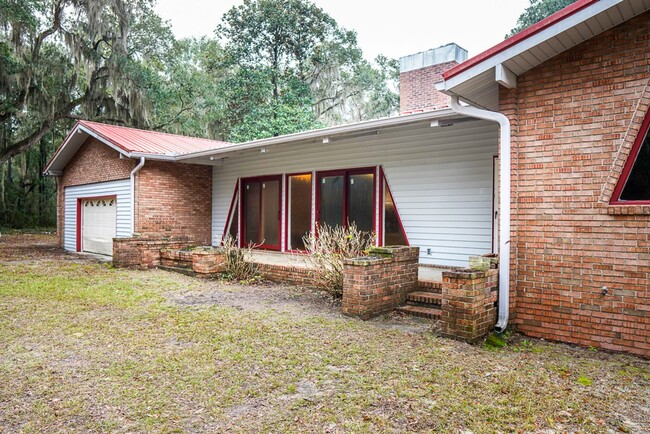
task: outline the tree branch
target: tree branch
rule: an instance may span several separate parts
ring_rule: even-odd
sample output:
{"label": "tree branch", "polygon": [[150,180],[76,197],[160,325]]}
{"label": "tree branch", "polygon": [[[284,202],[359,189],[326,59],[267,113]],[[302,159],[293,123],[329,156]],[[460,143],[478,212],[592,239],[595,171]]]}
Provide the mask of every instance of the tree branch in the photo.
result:
{"label": "tree branch", "polygon": [[39,34],[34,44],[31,61],[35,63],[38,58],[42,44],[46,38],[50,36],[60,29],[61,23],[61,18],[63,10],[63,0],[57,0],[54,6],[54,17],[52,26]]}
{"label": "tree branch", "polygon": [[0,156],[0,165],[3,164],[11,158],[27,150],[36,144],[52,127],[53,123],[68,116],[72,110],[82,103],[89,96],[89,90],[84,95],[65,104],[60,110],[56,112],[50,117],[44,120],[39,127],[27,137],[17,142],[11,146],[1,151]]}

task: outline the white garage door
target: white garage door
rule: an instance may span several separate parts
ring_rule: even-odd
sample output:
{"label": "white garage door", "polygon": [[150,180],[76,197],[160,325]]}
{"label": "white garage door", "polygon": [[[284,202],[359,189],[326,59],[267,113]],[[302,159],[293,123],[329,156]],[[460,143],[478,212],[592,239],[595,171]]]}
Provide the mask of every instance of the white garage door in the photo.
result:
{"label": "white garage door", "polygon": [[82,200],[81,204],[82,214],[81,224],[82,232],[82,251],[87,252],[95,253],[112,256],[113,239],[116,235],[116,202],[115,198],[102,198],[98,199],[92,199]]}

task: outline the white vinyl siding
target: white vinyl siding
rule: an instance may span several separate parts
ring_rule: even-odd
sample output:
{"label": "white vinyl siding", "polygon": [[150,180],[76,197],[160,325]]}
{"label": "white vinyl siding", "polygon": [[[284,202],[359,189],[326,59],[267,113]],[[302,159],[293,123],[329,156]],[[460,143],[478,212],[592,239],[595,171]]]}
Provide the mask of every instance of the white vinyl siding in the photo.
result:
{"label": "white vinyl siding", "polygon": [[[319,140],[304,144],[270,146],[265,154],[256,149],[226,158],[222,166],[213,168],[213,244],[221,240],[236,180],[241,177],[298,173],[313,171],[379,166],[383,167],[410,244],[419,247],[421,263],[456,266],[468,266],[468,256],[492,252],[492,182],[493,158],[497,151],[498,126],[484,121],[469,121],[446,127],[431,127],[427,124],[383,130],[376,134],[346,138],[332,137],[326,145]],[[281,213],[285,213],[285,200],[283,196]],[[287,194],[283,185],[282,194]]]}
{"label": "white vinyl siding", "polygon": [[77,217],[77,199],[110,196],[116,196],[116,237],[130,237],[132,232],[131,227],[131,200],[130,179],[121,180],[76,186],[66,187],[64,193],[64,215],[65,219],[64,224],[64,249],[70,251],[76,251]]}

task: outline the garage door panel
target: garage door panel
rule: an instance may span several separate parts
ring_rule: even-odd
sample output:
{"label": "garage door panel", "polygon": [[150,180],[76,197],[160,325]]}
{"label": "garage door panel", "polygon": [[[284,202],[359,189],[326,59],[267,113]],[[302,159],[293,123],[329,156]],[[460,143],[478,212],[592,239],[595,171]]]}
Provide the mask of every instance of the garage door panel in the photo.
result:
{"label": "garage door panel", "polygon": [[[65,197],[64,216],[64,248],[69,251],[86,250],[98,250],[107,255],[113,255],[104,242],[104,247],[93,246],[95,240],[87,238],[85,248],[83,242],[83,228],[77,225],[77,219],[83,220],[83,201],[92,198],[114,197],[115,211],[115,238],[131,237],[131,206],[130,179],[114,181],[66,187],[64,193]],[[106,234],[99,236],[100,240],[108,238]],[[95,224],[91,219],[91,226]],[[77,230],[79,239],[77,244]]]}
{"label": "garage door panel", "polygon": [[82,249],[84,252],[97,253],[107,255],[112,255],[112,247],[113,239],[116,235],[116,204],[115,198],[101,198],[99,199],[90,199],[82,200],[81,204],[82,214],[81,226],[82,232]]}

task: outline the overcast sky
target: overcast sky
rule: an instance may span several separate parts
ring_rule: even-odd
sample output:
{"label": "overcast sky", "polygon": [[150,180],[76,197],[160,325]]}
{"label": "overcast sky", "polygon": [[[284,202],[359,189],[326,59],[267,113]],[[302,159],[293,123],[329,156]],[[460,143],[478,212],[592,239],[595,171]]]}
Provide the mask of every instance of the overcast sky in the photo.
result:
{"label": "overcast sky", "polygon": [[[373,59],[378,54],[396,58],[454,42],[468,50],[471,57],[489,48],[504,39],[505,34],[515,26],[517,18],[529,4],[529,0],[399,0],[389,1],[315,0],[314,2],[337,21],[339,25],[357,32],[359,44],[367,59]],[[214,35],[214,30],[224,13],[232,7],[241,4],[243,0],[158,0],[157,12],[164,19],[170,20],[175,36],[180,37]]]}

